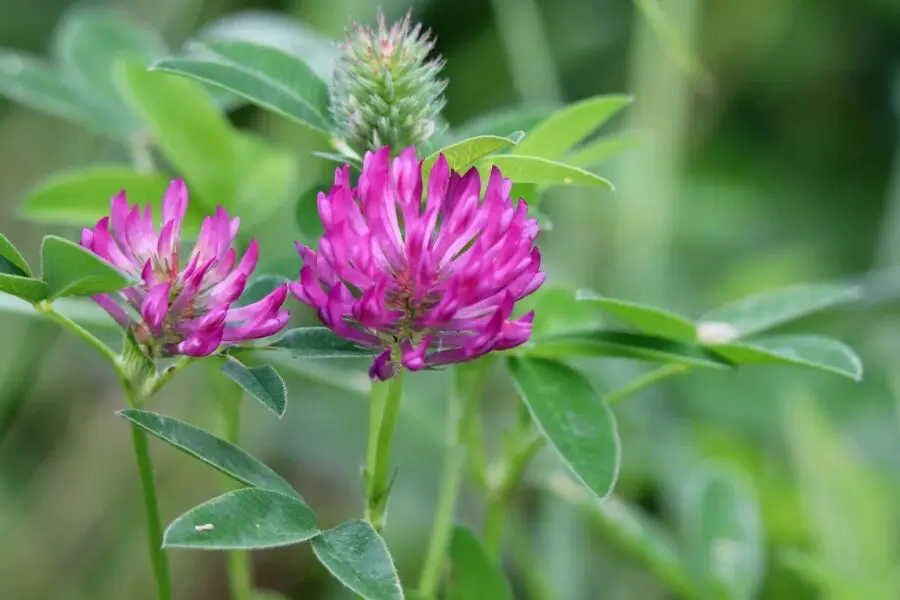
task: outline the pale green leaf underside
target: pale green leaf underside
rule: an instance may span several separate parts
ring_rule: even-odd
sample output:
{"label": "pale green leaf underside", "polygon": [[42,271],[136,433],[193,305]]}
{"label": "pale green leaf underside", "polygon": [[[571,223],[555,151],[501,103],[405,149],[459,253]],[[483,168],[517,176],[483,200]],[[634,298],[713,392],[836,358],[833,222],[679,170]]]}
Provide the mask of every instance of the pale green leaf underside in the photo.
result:
{"label": "pale green leaf underside", "polygon": [[818,283],[816,284],[799,284],[743,298],[710,311],[697,320],[701,323],[726,323],[733,327],[741,338],[768,330],[789,322],[857,299],[861,290],[856,286],[834,283]]}
{"label": "pale green leaf underside", "polygon": [[845,344],[837,340],[823,336],[799,334],[795,335],[782,335],[751,339],[744,343],[734,343],[711,346],[713,350],[737,364],[779,364],[809,367],[834,373],[859,381],[863,375],[863,365],[857,354]]}

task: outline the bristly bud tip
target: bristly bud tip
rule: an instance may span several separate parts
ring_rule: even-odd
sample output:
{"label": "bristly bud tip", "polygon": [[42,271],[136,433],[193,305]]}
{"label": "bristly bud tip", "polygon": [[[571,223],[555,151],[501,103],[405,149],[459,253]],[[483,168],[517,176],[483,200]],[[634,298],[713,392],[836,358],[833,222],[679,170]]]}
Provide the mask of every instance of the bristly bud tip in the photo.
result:
{"label": "bristly bud tip", "polygon": [[403,19],[388,26],[384,14],[379,11],[375,28],[352,23],[346,32],[345,41],[339,45],[339,55],[330,91],[332,111],[338,130],[337,137],[360,154],[384,145],[401,148],[424,143],[436,132],[437,119],[445,103],[446,80],[438,78],[444,61],[440,58],[428,59],[434,43],[431,33],[412,21],[411,10]]}

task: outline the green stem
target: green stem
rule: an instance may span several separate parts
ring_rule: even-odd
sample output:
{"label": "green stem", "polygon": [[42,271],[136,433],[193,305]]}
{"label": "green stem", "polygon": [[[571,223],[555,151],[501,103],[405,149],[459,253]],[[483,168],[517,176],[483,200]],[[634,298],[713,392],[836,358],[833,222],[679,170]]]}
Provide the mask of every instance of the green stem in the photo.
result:
{"label": "green stem", "polygon": [[[146,519],[148,547],[157,587],[157,593],[159,600],[172,600],[172,588],[167,559],[162,548],[163,540],[163,531],[160,518],[152,466],[146,433],[138,427],[131,427],[134,452],[137,464],[143,496]],[[143,405],[143,399],[132,390],[130,385],[126,383],[123,387],[129,407],[141,409]]]}
{"label": "green stem", "polygon": [[383,532],[385,516],[390,488],[390,454],[393,435],[402,399],[403,385],[403,373],[399,372],[388,381],[374,383],[370,397],[370,415],[366,475],[366,487],[367,493],[365,518],[379,533]]}
{"label": "green stem", "polygon": [[[252,564],[249,552],[243,551],[230,551],[227,556],[227,567],[231,596],[231,600],[252,600],[253,594],[253,587]],[[237,386],[231,386],[236,388],[234,392],[228,390],[220,396],[223,435],[226,440],[236,445],[240,442],[240,431],[242,394]],[[223,484],[227,492],[237,488],[230,479],[223,477]]]}
{"label": "green stem", "polygon": [[514,85],[521,98],[534,103],[560,101],[563,95],[557,71],[537,2],[533,0],[492,0],[495,24],[506,55]]}
{"label": "green stem", "polygon": [[[438,501],[429,544],[419,585],[419,592],[426,598],[433,598],[438,591],[451,535],[457,502],[464,471],[467,451],[466,447],[476,416],[482,372],[486,374],[488,363],[483,365],[461,365],[454,368],[454,378],[453,389],[448,404],[447,424],[448,428],[447,446],[441,478]],[[475,374],[476,380],[470,386],[466,380],[466,368],[479,370]]]}
{"label": "green stem", "polygon": [[171,380],[174,376],[176,374],[192,363],[195,359],[194,357],[186,356],[182,356],[182,357],[165,369],[157,376],[150,387],[148,397],[151,396],[157,392]]}
{"label": "green stem", "polygon": [[649,372],[629,383],[606,394],[604,398],[607,405],[611,405],[643,389],[659,382],[669,377],[687,372],[690,368],[682,364],[668,364]]}
{"label": "green stem", "polygon": [[110,362],[114,369],[118,378],[126,387],[128,383],[121,365],[118,354],[112,349],[76,322],[55,310],[48,301],[42,301],[36,305],[36,309],[47,316],[58,324],[67,329],[81,338],[95,349]]}
{"label": "green stem", "polygon": [[512,495],[523,474],[526,467],[537,453],[545,444],[545,437],[538,435],[533,437],[521,448],[510,457],[500,482],[490,494],[486,511],[483,536],[485,548],[490,555],[499,558],[508,510]]}
{"label": "green stem", "polygon": [[[142,490],[146,518],[148,547],[157,588],[158,600],[172,600],[172,588],[167,559],[162,549],[163,533],[159,512],[152,465],[146,433],[137,427],[131,427],[132,442]],[[130,382],[117,353],[76,322],[56,311],[48,300],[36,304],[36,309],[64,328],[77,335],[99,352],[109,362],[121,384],[128,405],[133,408],[142,408],[144,399]]]}

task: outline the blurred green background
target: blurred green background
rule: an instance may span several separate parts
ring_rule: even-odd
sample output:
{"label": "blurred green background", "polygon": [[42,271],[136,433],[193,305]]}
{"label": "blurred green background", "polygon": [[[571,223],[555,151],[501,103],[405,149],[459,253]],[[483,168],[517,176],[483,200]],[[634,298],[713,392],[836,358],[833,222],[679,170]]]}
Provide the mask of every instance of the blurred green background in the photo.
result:
{"label": "blurred green background", "polygon": [[[641,133],[643,143],[597,170],[616,184],[618,192],[554,189],[543,204],[555,227],[541,238],[552,285],[594,288],[612,296],[659,304],[693,316],[730,299],[794,282],[858,278],[875,269],[864,303],[799,324],[844,339],[863,356],[867,373],[863,384],[792,369],[759,366],[736,373],[694,373],[617,404],[624,460],[617,496],[660,520],[680,548],[690,551],[691,478],[708,461],[737,468],[750,480],[762,519],[760,585],[748,587],[748,598],[896,598],[900,561],[896,524],[900,481],[898,434],[900,323],[894,304],[900,249],[900,153],[896,152],[900,98],[900,4],[892,0],[763,0],[736,2],[681,0],[414,0],[413,17],[433,29],[450,78],[446,118],[453,127],[489,111],[521,105],[552,106],[600,93],[632,92],[637,100],[610,128]],[[125,423],[113,414],[123,403],[110,372],[78,341],[47,324],[0,312],[0,597],[6,600],[150,600],[154,592],[145,553],[138,486]],[[681,597],[649,570],[608,513],[542,491],[558,464],[546,450],[518,494],[507,565],[519,597],[542,600],[647,599]],[[246,447],[292,481],[328,526],[361,512],[365,416],[365,365],[348,373],[330,364],[289,380],[290,406],[281,424],[254,405],[246,407]],[[17,219],[17,205],[28,189],[53,172],[114,158],[110,143],[51,117],[0,99],[0,229],[33,259],[45,229]],[[444,372],[411,377],[394,456],[399,470],[387,536],[404,580],[416,577],[432,511],[442,442]],[[176,48],[210,23],[240,11],[276,11],[336,39],[350,17],[372,23],[377,6],[396,19],[410,6],[404,1],[126,0],[115,5],[154,27]],[[254,554],[258,585],[303,600],[350,598],[302,546]],[[218,493],[219,481],[212,471],[165,446],[153,443],[165,520]],[[51,33],[70,3],[59,0],[0,0],[0,45],[47,55]],[[296,151],[305,184],[327,175],[332,165],[309,154],[326,146],[322,137],[251,106],[232,113],[232,120]],[[171,553],[179,599],[226,599],[223,555],[176,551]],[[201,371],[194,369],[170,387],[155,409],[210,428],[214,425]],[[290,241],[298,237],[292,216],[279,215],[255,230],[270,261],[293,260]],[[644,370],[633,362],[582,362],[600,390],[620,385]],[[486,395],[490,419],[497,427],[512,421],[513,390],[499,374]],[[460,519],[477,528],[481,510],[476,498],[464,498]],[[311,322],[311,314],[294,303],[296,320]]]}

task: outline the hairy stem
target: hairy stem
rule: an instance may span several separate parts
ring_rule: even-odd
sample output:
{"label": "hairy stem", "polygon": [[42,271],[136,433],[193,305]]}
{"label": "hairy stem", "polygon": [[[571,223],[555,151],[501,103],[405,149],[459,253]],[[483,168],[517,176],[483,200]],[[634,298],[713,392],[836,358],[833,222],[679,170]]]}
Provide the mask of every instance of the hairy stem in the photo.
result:
{"label": "hairy stem", "polygon": [[[154,479],[153,470],[146,433],[138,427],[131,427],[132,441],[140,479],[144,503],[147,531],[148,548],[154,573],[159,600],[172,600],[172,588],[167,559],[162,548],[163,540],[163,531],[160,518]],[[126,383],[123,387],[129,407],[141,409],[143,405],[143,399],[132,390],[131,386]]]}
{"label": "hairy stem", "polygon": [[56,311],[48,301],[43,301],[35,305],[36,310],[46,315],[58,324],[81,338],[101,354],[113,367],[117,376],[126,387],[128,383],[121,365],[118,354],[112,349],[80,325],[68,317]]}
{"label": "hairy stem", "polygon": [[370,414],[366,474],[366,501],[365,518],[379,533],[383,532],[386,511],[391,482],[390,477],[390,454],[393,435],[402,399],[403,385],[403,373],[399,372],[387,382],[373,383],[370,399]]}

